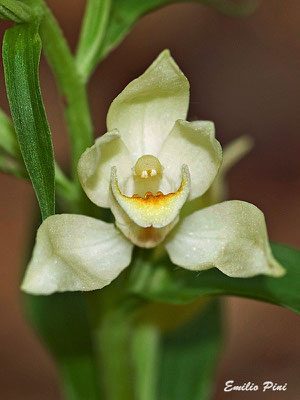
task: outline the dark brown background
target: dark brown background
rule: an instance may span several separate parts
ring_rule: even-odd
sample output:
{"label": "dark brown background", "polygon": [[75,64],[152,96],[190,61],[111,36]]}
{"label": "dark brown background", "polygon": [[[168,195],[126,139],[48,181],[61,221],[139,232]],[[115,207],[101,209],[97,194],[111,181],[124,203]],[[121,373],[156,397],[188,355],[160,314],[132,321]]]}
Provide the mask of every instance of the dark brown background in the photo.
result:
{"label": "dark brown background", "polygon": [[[171,6],[143,18],[117,50],[113,52],[95,73],[90,85],[90,98],[97,136],[105,131],[105,114],[110,103],[128,82],[140,74],[164,48],[168,47],[191,82],[190,118],[211,119],[216,123],[217,137],[223,144],[245,133],[255,137],[256,149],[230,173],[231,198],[247,200],[256,204],[265,212],[271,239],[300,247],[299,223],[300,175],[300,146],[300,4],[298,0],[265,0],[256,14],[246,19],[230,19],[200,5],[191,3]],[[227,343],[218,374],[216,400],[230,399],[245,400],[252,398],[268,400],[279,399],[297,400],[300,395],[299,373],[300,369],[300,324],[298,316],[281,308],[248,300],[226,298]],[[1,221],[0,316],[0,398],[7,400],[59,400],[59,389],[54,363],[27,324],[20,307],[18,284],[24,240],[29,224],[29,212],[32,202],[32,190],[29,185],[11,177],[1,175],[0,217]],[[64,162],[67,143],[60,102],[47,64],[41,63],[41,78],[44,98],[55,141],[57,159]],[[85,1],[48,1],[60,21],[70,42],[74,46]],[[238,384],[250,381],[260,384],[266,379],[288,384],[288,393],[223,393],[224,382],[231,378]],[[7,110],[7,103],[2,79],[1,84],[1,106]],[[3,22],[1,32],[9,25]]]}

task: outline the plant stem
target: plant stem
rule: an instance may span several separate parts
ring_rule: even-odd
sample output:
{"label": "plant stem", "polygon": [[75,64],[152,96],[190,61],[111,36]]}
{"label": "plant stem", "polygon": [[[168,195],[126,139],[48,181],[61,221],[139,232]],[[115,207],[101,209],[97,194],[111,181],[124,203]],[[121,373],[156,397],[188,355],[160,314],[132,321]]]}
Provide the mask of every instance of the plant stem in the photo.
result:
{"label": "plant stem", "polygon": [[70,206],[70,211],[72,208],[72,204],[77,203],[79,202],[80,194],[78,187],[73,182],[69,180],[60,168],[58,164],[56,162],[55,164],[55,176],[56,188],[57,194],[68,202]]}
{"label": "plant stem", "polygon": [[134,361],[136,375],[135,390],[137,400],[152,400],[156,399],[157,379],[157,368],[159,357],[158,358],[159,350],[159,345],[160,335],[158,327],[153,324],[149,324],[137,324],[135,328],[132,345],[132,354]]}
{"label": "plant stem", "polygon": [[134,337],[136,327],[135,322],[138,312],[145,302],[142,300],[132,297],[124,297],[124,292],[118,283],[113,284],[100,291],[92,292],[87,294],[89,310],[90,320],[93,327],[95,347],[97,348],[99,364],[99,379],[102,379],[101,385],[104,389],[105,394],[104,398],[108,400],[132,400],[137,399],[136,394],[136,371],[135,358],[132,353],[132,341]]}
{"label": "plant stem", "polygon": [[105,379],[104,385],[107,399],[114,400],[130,400],[134,399],[133,371],[130,358],[129,343],[131,328],[131,317],[128,321],[128,315],[120,310],[114,310],[114,311],[106,315],[98,332],[98,338],[100,343],[101,369],[103,376]]}
{"label": "plant stem", "polygon": [[74,58],[59,26],[55,18],[43,0],[30,0],[29,2],[32,6],[42,10],[43,16],[40,25],[39,32],[42,40],[44,52],[56,78],[60,91],[65,98],[66,106],[65,111],[71,142],[72,165],[73,177],[77,182],[77,164],[80,157],[86,148],[91,146],[93,141],[93,129],[86,89],[79,76]]}

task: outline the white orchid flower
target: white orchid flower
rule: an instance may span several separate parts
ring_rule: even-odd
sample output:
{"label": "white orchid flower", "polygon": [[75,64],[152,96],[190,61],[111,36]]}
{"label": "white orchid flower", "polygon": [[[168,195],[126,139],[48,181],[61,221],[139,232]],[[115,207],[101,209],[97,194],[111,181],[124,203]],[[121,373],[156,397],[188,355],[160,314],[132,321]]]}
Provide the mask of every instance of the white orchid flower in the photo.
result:
{"label": "white orchid flower", "polygon": [[222,152],[220,144],[215,138],[214,126],[212,122],[205,121],[187,122],[186,118],[189,104],[189,82],[171,57],[168,51],[163,51],[143,75],[131,82],[111,104],[107,117],[108,132],[98,139],[93,146],[85,151],[79,162],[78,171],[82,187],[91,201],[101,207],[110,208],[115,217],[115,225],[86,216],[65,214],[51,216],[44,221],[38,230],[35,248],[22,285],[24,291],[35,294],[49,294],[55,292],[80,290],[84,291],[104,288],[130,264],[133,245],[149,248],[163,243],[173,263],[186,269],[200,271],[215,267],[231,277],[251,277],[257,274],[280,276],[284,271],[271,254],[263,213],[253,205],[242,201],[228,201],[195,211],[190,215],[180,219],[182,207],[205,193],[213,183],[222,162]]}

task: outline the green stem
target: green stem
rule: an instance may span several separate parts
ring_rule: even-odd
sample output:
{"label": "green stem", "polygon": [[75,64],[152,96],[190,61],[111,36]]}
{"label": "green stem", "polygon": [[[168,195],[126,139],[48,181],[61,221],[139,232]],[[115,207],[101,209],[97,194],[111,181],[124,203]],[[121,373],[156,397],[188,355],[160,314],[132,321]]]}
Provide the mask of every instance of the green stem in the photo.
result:
{"label": "green stem", "polygon": [[38,9],[42,9],[43,15],[40,25],[39,32],[42,40],[44,52],[56,78],[60,90],[65,99],[66,104],[65,109],[65,113],[68,125],[71,142],[72,162],[72,169],[75,180],[77,180],[77,164],[80,157],[86,148],[91,146],[93,141],[93,129],[86,89],[80,78],[79,74],[77,70],[74,58],[71,53],[68,45],[56,20],[46,5],[43,0],[28,0],[30,4]]}
{"label": "green stem", "polygon": [[0,148],[0,171],[5,173],[8,174],[13,175],[19,178],[23,179],[27,179],[29,178],[26,170],[23,163],[19,163],[16,159],[12,157],[8,154],[2,153]]}
{"label": "green stem", "polygon": [[136,376],[135,383],[135,391],[137,400],[153,400],[157,398],[156,388],[157,390],[157,371],[159,348],[160,333],[158,327],[152,324],[138,324],[135,329],[132,344],[132,354],[134,362]]}
{"label": "green stem", "polygon": [[88,293],[88,300],[90,318],[94,333],[94,340],[98,353],[99,367],[101,383],[105,394],[104,398],[108,400],[132,400],[136,399],[135,359],[132,356],[132,341],[135,330],[135,321],[138,311],[145,302],[135,298],[125,298],[122,292],[122,287],[118,284],[111,284],[110,286],[100,291]]}
{"label": "green stem", "polygon": [[55,164],[55,178],[57,198],[57,205],[58,203],[62,212],[77,214],[82,214],[97,217],[101,216],[101,213],[99,212],[99,208],[89,201],[82,189],[81,186],[77,185],[66,176],[57,164]]}
{"label": "green stem", "polygon": [[107,399],[114,400],[134,400],[134,394],[133,375],[132,366],[130,360],[129,341],[130,337],[131,325],[128,315],[120,310],[107,314],[98,333],[98,338],[100,343],[101,369],[104,379],[104,385]]}
{"label": "green stem", "polygon": [[56,188],[57,194],[68,202],[70,206],[70,211],[72,208],[72,204],[77,203],[79,202],[80,194],[78,187],[73,182],[69,180],[60,168],[58,164],[56,162],[55,164],[55,176]]}

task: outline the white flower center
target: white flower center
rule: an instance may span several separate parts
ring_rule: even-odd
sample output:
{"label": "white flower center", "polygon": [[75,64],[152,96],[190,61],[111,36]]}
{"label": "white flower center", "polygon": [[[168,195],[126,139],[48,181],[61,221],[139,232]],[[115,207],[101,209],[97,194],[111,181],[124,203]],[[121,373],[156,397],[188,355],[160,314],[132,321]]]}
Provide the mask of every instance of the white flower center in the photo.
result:
{"label": "white flower center", "polygon": [[160,162],[155,156],[151,155],[144,155],[138,159],[135,165],[134,170],[135,174],[140,177],[144,179],[151,177],[153,177],[161,174],[163,169],[163,168]]}

